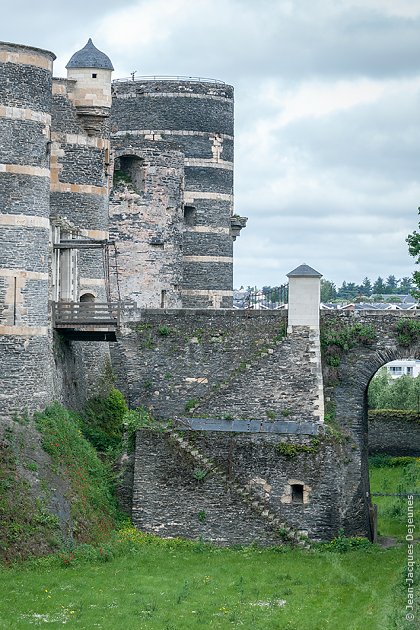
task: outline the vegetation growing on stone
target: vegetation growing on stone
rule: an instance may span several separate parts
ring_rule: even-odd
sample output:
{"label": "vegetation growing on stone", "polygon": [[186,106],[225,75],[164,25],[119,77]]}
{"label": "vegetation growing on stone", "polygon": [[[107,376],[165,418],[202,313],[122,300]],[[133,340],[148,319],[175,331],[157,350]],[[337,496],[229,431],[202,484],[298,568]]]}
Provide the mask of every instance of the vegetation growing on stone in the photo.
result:
{"label": "vegetation growing on stone", "polygon": [[323,323],[320,333],[320,339],[322,351],[326,364],[332,367],[339,367],[343,354],[355,347],[361,345],[368,345],[376,341],[377,335],[375,328],[371,325],[365,325],[360,323],[356,323],[350,326],[346,325],[335,324],[335,325]]}
{"label": "vegetation growing on stone", "polygon": [[313,454],[318,452],[320,444],[320,440],[317,438],[312,439],[310,444],[306,444],[290,443],[281,442],[277,445],[276,449],[279,454],[285,456],[289,458],[293,458],[301,454]]}
{"label": "vegetation growing on stone", "polygon": [[[397,334],[397,340],[400,345],[404,347],[408,347],[416,343],[420,340],[420,321],[413,319],[406,318],[398,320],[395,326],[395,330]],[[419,273],[420,276],[420,272],[415,272]]]}
{"label": "vegetation growing on stone", "polygon": [[58,548],[60,544],[60,533],[57,517],[46,509],[45,502],[41,498],[35,499],[28,482],[19,475],[17,470],[18,464],[17,456],[5,441],[0,441],[0,559],[4,562],[11,562],[17,559],[24,559],[36,554],[48,552]]}
{"label": "vegetation growing on stone", "polygon": [[[58,471],[68,479],[70,486],[71,515],[73,523],[73,535],[75,540],[79,542],[89,542],[102,540],[106,538],[115,525],[116,513],[116,507],[113,495],[113,478],[111,466],[100,459],[95,449],[84,437],[80,428],[80,418],[75,414],[65,409],[58,404],[54,404],[41,413],[35,414],[35,421],[42,438],[42,445],[44,449],[50,456]],[[110,400],[119,400],[119,397],[113,396]]]}
{"label": "vegetation growing on stone", "polygon": [[124,417],[128,410],[126,402],[122,393],[114,387],[106,397],[94,397],[89,400],[81,417],[81,425],[82,431],[85,436],[98,451],[105,452],[110,449],[116,448],[120,445],[124,429],[123,425]]}
{"label": "vegetation growing on stone", "polygon": [[384,422],[397,420],[401,420],[405,422],[412,423],[420,423],[420,418],[418,412],[413,410],[406,410],[387,408],[389,409],[369,409],[368,414],[369,422]]}
{"label": "vegetation growing on stone", "polygon": [[196,398],[192,398],[187,401],[185,405],[185,411],[188,412],[192,411],[198,405],[200,401]]}

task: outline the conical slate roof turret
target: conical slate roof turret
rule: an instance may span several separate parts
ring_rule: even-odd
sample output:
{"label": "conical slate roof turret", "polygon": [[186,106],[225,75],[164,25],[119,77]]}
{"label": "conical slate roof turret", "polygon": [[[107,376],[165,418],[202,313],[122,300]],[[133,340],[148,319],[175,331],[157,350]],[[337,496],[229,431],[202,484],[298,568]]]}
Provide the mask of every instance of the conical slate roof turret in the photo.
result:
{"label": "conical slate roof turret", "polygon": [[288,272],[287,277],[316,277],[321,278],[322,274],[315,270],[305,263],[304,263],[298,267],[289,273]]}
{"label": "conical slate roof turret", "polygon": [[112,63],[107,55],[96,48],[93,43],[90,37],[87,44],[73,55],[66,66],[67,69],[72,68],[96,68],[101,69],[114,70]]}

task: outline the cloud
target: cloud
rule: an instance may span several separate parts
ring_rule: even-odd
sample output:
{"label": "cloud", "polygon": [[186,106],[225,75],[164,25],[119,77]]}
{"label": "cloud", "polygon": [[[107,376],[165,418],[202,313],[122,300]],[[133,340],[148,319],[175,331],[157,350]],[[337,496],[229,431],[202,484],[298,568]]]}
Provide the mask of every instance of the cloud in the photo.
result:
{"label": "cloud", "polygon": [[409,276],[413,267],[404,237],[417,226],[416,208],[420,204],[419,161],[420,51],[420,3],[416,0],[250,0],[119,0],[75,0],[71,3],[15,1],[2,7],[2,39],[52,49],[58,56],[55,73],[62,76],[68,58],[92,36],[96,45],[110,56],[116,69],[115,77],[128,76],[130,72],[215,77],[235,85],[236,130],[235,171],[236,211],[250,218],[247,227],[235,243],[235,284],[278,284],[284,281],[286,273],[304,261],[338,283],[383,275]]}

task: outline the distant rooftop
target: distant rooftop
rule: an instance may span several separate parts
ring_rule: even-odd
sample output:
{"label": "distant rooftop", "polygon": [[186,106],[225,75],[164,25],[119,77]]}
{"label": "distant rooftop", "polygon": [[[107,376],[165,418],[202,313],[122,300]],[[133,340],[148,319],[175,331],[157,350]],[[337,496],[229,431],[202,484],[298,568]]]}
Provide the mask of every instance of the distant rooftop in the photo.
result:
{"label": "distant rooftop", "polygon": [[109,57],[94,46],[91,38],[89,38],[87,44],[73,55],[66,66],[66,68],[96,68],[101,69],[114,70],[113,66]]}

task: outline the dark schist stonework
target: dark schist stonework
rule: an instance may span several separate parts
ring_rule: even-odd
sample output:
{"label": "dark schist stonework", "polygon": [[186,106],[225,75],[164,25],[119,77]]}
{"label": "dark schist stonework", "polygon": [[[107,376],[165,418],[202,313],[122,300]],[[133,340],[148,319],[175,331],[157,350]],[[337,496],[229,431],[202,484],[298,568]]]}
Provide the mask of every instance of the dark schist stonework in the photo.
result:
{"label": "dark schist stonework", "polygon": [[[164,151],[166,147],[179,150],[184,157],[184,170],[180,184],[185,192],[184,204],[193,212],[193,217],[186,221],[187,230],[182,245],[183,262],[180,271],[181,279],[171,282],[181,290],[183,306],[207,308],[214,305],[214,296],[221,307],[232,307],[232,298],[220,293],[233,290],[232,262],[218,261],[217,257],[232,256],[232,239],[230,227],[233,208],[233,89],[229,86],[213,82],[187,81],[151,81],[113,82],[113,103],[111,117],[112,138],[115,147],[131,147],[134,154],[139,155],[143,147],[155,146],[155,151]],[[216,292],[215,296],[209,295],[209,291]],[[195,225],[202,230],[194,230]]]}
{"label": "dark schist stonework", "polygon": [[411,456],[420,457],[420,420],[418,415],[414,412],[408,417],[398,417],[398,415],[393,416],[388,411],[382,414],[378,413],[368,415],[368,436],[369,454],[386,454],[396,456]]}
{"label": "dark schist stonework", "polygon": [[[315,454],[302,453],[291,459],[279,454],[278,445],[286,442],[284,436],[255,434],[194,432],[186,437],[193,445],[196,457],[180,452],[170,443],[165,434],[141,431],[137,432],[132,519],[139,528],[165,537],[182,536],[189,538],[200,538],[220,544],[281,544],[281,533],[252,504],[257,499],[261,500],[265,511],[313,539],[327,539],[336,535],[342,523],[341,511],[343,507],[341,449],[322,442]],[[210,456],[220,470],[220,474],[206,473],[200,466],[200,455]],[[292,503],[291,484],[300,483],[305,486],[304,503]],[[289,437],[286,444],[311,444],[310,438],[301,438],[298,442]],[[245,496],[238,493],[232,484],[236,484],[245,490]]]}

